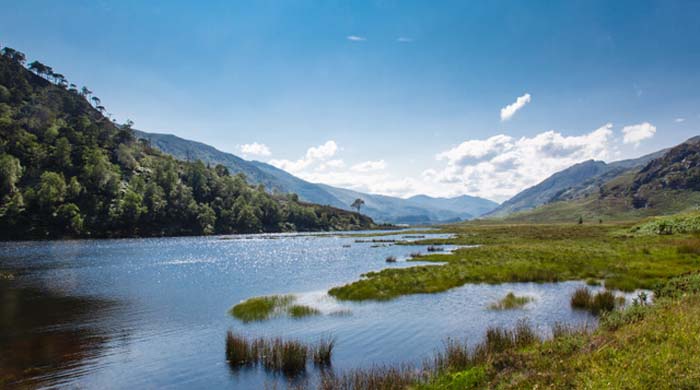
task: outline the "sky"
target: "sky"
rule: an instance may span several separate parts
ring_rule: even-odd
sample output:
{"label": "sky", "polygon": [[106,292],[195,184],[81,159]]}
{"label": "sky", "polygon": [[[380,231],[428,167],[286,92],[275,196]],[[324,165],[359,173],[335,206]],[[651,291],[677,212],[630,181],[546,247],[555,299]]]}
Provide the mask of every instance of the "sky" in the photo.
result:
{"label": "sky", "polygon": [[448,197],[466,194],[501,201],[573,164],[590,159],[612,161],[635,157],[674,145],[700,133],[700,2],[696,1],[361,1],[94,1],[67,0],[58,2],[1,0],[0,45],[13,47],[52,67],[76,84],[89,86],[118,121],[133,120],[139,130],[171,134],[202,142],[246,158],[270,163],[304,179],[362,191],[404,197],[419,194]]}

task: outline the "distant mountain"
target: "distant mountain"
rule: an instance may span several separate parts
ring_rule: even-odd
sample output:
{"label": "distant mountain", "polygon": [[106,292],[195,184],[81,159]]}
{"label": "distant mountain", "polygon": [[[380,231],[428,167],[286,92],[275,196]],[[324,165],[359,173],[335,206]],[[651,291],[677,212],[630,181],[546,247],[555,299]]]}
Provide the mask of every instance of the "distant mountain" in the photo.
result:
{"label": "distant mountain", "polygon": [[499,205],[489,200],[465,195],[454,198],[436,198],[420,195],[405,199],[380,195],[369,194],[322,184],[311,183],[294,176],[283,170],[262,162],[245,160],[232,154],[220,151],[211,146],[199,142],[183,139],[173,135],[150,133],[136,130],[136,135],[140,138],[149,140],[151,145],[166,153],[181,159],[200,160],[213,165],[220,164],[225,166],[233,173],[243,173],[252,183],[264,185],[270,192],[297,193],[301,200],[350,210],[350,204],[357,198],[361,198],[366,202],[361,211],[378,222],[421,224],[466,220],[477,217]]}
{"label": "distant mountain", "polygon": [[554,174],[538,184],[522,191],[503,203],[498,207],[484,216],[490,217],[502,217],[510,214],[535,208],[542,205],[556,201],[576,199],[598,190],[601,185],[631,169],[639,168],[652,160],[661,156],[666,153],[666,149],[634,159],[624,160],[607,164],[601,161],[589,160],[572,166]]}
{"label": "distant mountain", "polygon": [[[667,149],[636,159],[607,164],[607,170],[578,185],[563,189],[546,203],[535,208],[517,212],[505,216],[506,220],[515,221],[573,221],[580,216],[585,220],[612,219],[616,220],[679,212],[698,207],[700,203],[700,137],[694,137],[675,147]],[[561,174],[567,173],[570,168],[553,176],[545,182]]]}

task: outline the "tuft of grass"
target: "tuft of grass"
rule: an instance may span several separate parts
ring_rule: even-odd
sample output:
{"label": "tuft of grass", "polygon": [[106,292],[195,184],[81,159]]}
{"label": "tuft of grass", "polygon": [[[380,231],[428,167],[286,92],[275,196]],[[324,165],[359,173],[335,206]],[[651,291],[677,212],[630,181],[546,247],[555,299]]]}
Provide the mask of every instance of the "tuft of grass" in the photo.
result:
{"label": "tuft of grass", "polygon": [[589,286],[600,286],[601,284],[601,282],[597,279],[593,278],[589,278],[586,280],[586,284]]}
{"label": "tuft of grass", "polygon": [[444,248],[439,246],[431,245],[426,248],[427,252],[443,252],[444,250]]}
{"label": "tuft of grass", "polygon": [[273,296],[264,296],[251,298],[234,306],[230,311],[233,316],[244,322],[261,321],[271,318],[275,312],[288,306],[295,300],[294,296],[290,295],[277,295]]}
{"label": "tuft of grass", "polygon": [[516,296],[513,292],[509,292],[506,296],[499,301],[491,304],[489,308],[493,310],[505,310],[521,308],[528,303],[533,301],[534,299],[530,297],[524,296]]}
{"label": "tuft of grass", "polygon": [[570,302],[572,308],[581,309],[588,309],[589,306],[592,299],[592,294],[588,288],[583,287],[575,290],[571,297]]}
{"label": "tuft of grass", "polygon": [[388,263],[393,263],[397,262],[397,258],[394,256],[389,256],[384,260]]}
{"label": "tuft of grass", "polygon": [[335,339],[331,337],[326,338],[322,338],[313,348],[313,361],[316,366],[323,367],[327,367],[331,366],[332,360],[332,356],[333,350],[335,346]]}
{"label": "tuft of grass", "polygon": [[583,287],[578,289],[572,294],[570,302],[572,308],[587,310],[595,315],[599,315],[600,313],[613,311],[618,305],[624,305],[624,296],[622,303],[610,290],[604,290],[593,295],[588,288]]}
{"label": "tuft of grass", "polygon": [[293,318],[302,318],[310,316],[313,316],[321,314],[320,310],[304,305],[292,305],[287,308],[288,315]]}
{"label": "tuft of grass", "polygon": [[270,371],[282,373],[293,378],[306,370],[306,364],[311,356],[310,352],[313,348],[314,363],[318,356],[319,362],[330,365],[334,343],[333,339],[322,339],[317,346],[311,347],[301,342],[294,340],[286,340],[279,338],[268,339],[264,338],[248,339],[229,330],[226,336],[226,358],[229,364],[234,368],[250,365],[260,365]]}

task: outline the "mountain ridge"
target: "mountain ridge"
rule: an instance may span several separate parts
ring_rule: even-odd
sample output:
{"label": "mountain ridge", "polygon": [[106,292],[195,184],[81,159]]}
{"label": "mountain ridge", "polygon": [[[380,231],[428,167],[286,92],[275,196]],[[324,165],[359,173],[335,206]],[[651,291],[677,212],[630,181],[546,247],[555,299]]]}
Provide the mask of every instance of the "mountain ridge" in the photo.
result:
{"label": "mountain ridge", "polygon": [[362,212],[373,218],[376,222],[423,224],[460,221],[475,218],[496,207],[497,203],[486,199],[467,195],[451,198],[438,198],[420,195],[405,199],[383,195],[363,193],[358,191],[336,187],[319,183],[312,183],[299,178],[283,170],[263,162],[245,160],[233,154],[221,151],[210,145],[169,134],[147,132],[135,130],[137,137],[149,140],[153,146],[165,153],[184,159],[198,159],[210,164],[222,164],[235,173],[244,173],[252,183],[263,184],[270,192],[297,193],[301,200],[319,204],[323,204],[351,211],[350,204],[357,198],[362,198],[365,202]]}

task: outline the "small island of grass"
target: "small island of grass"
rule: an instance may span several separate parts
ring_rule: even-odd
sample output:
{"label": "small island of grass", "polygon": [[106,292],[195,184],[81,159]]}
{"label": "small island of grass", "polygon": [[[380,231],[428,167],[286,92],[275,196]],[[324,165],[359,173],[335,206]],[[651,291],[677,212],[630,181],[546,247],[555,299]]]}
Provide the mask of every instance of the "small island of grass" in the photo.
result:
{"label": "small island of grass", "polygon": [[230,314],[244,322],[261,321],[269,319],[278,311],[280,311],[290,305],[295,299],[293,295],[276,295],[272,296],[253,297],[236,305],[230,310]]}
{"label": "small island of grass", "polygon": [[489,305],[489,309],[494,310],[503,310],[518,309],[524,307],[528,303],[534,300],[532,297],[522,296],[516,296],[513,292],[509,292],[506,296],[497,302],[493,303]]}

